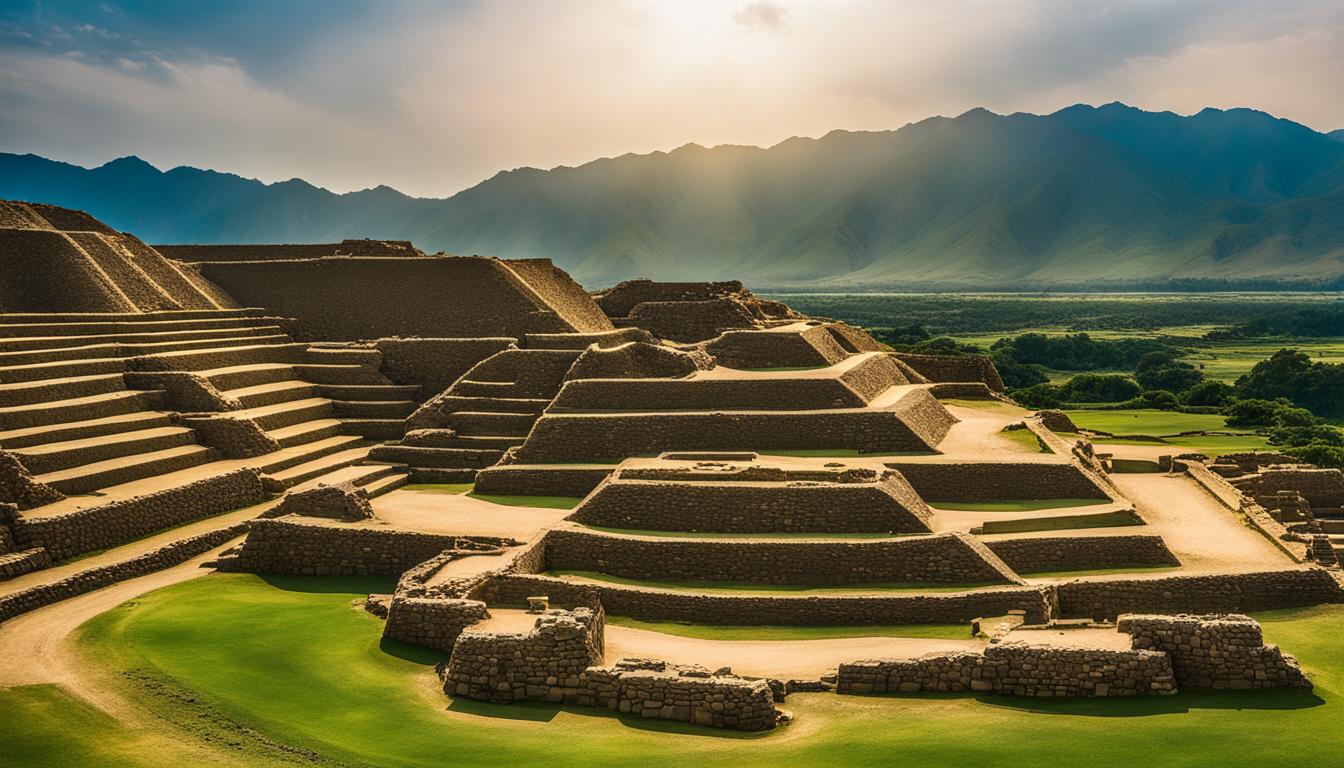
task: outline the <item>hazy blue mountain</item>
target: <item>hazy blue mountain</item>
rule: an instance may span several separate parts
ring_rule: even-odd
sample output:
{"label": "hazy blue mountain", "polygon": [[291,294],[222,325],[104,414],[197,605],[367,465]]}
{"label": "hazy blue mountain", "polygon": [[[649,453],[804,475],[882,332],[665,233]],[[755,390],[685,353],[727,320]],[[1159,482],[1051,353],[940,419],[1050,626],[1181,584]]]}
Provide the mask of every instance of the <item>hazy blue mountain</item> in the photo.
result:
{"label": "hazy blue mountain", "polygon": [[1185,284],[1339,284],[1344,273],[1344,130],[1326,134],[1254,110],[1205,110],[1187,117],[1113,105],[1074,106],[1046,116],[971,111],[955,118],[932,118],[888,132],[833,132],[817,139],[794,138],[769,148],[687,145],[672,151],[601,159],[580,166],[506,171],[447,199],[413,199],[384,186],[340,196],[298,180],[270,184],[190,167],[161,172],[134,157],[87,169],[27,155],[0,155],[0,196],[75,206],[151,242],[314,242],[352,237],[409,238],[428,250],[553,259],[591,287],[635,276],[674,279],[740,278],[758,286],[887,289],[930,287],[1009,288]]}

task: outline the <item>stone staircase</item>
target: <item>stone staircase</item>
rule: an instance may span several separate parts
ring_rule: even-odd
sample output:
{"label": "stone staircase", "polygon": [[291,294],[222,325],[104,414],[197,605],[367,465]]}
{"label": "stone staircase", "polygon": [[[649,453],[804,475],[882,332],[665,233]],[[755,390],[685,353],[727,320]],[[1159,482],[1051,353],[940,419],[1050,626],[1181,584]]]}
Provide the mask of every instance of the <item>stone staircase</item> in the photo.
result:
{"label": "stone staircase", "polygon": [[[261,471],[272,488],[286,488],[343,471],[367,459],[371,440],[400,438],[405,418],[415,409],[415,387],[396,386],[380,374],[381,353],[368,349],[312,347],[296,343],[282,331],[281,321],[251,309],[174,311],[140,314],[0,315],[0,449],[15,456],[35,481],[71,498],[18,513],[26,517],[66,514],[104,499],[111,502],[184,485],[245,466]],[[171,390],[130,388],[128,379],[184,371],[230,405],[222,413],[255,425],[280,449],[246,459],[228,458],[178,417]],[[24,552],[0,551],[0,579],[18,568]],[[385,477],[391,470],[376,467],[351,471]]]}
{"label": "stone staircase", "polygon": [[399,443],[379,446],[371,453],[371,458],[415,468],[467,473],[499,463],[506,451],[524,442],[533,425],[558,394],[572,365],[583,351],[574,349],[515,348],[501,351],[472,367],[444,393],[415,412],[407,421],[407,428],[414,431]]}

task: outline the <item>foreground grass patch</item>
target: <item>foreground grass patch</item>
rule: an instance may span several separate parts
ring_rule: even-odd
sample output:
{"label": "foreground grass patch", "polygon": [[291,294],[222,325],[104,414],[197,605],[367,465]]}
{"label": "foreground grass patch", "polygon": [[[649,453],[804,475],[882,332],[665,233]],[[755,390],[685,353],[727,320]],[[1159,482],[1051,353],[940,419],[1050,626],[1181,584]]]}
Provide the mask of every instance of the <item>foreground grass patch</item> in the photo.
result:
{"label": "foreground grass patch", "polygon": [[[352,600],[383,587],[375,580],[349,580],[332,587],[319,577],[273,584],[253,575],[212,575],[157,591],[93,620],[79,635],[80,647],[91,663],[117,670],[146,670],[194,693],[194,698],[268,737],[348,763],[384,766],[659,766],[688,764],[709,768],[750,765],[863,766],[964,766],[1085,765],[1091,768],[1133,768],[1137,760],[1193,768],[1288,765],[1344,750],[1344,663],[1338,651],[1338,628],[1344,619],[1344,606],[1263,614],[1266,638],[1297,656],[1314,678],[1316,691],[1207,691],[1160,697],[1090,700],[960,696],[844,697],[827,694],[793,695],[785,705],[798,717],[795,725],[759,738],[583,710],[540,705],[492,705],[448,700],[438,691],[425,654],[380,644],[381,622],[351,606]],[[162,756],[138,749],[134,738],[80,709],[13,708],[9,698],[0,721],[5,765],[163,765]],[[175,697],[164,715],[174,722],[193,719],[195,703]],[[62,740],[89,740],[103,753],[62,753]],[[176,766],[202,764],[183,751],[195,737],[183,731],[182,746],[171,753]],[[13,745],[41,743],[43,753],[15,752]],[[211,743],[226,758],[234,746],[224,741]],[[48,753],[70,755],[67,761],[46,760]]]}
{"label": "foreground grass patch", "polygon": [[698,624],[681,622],[653,622],[607,614],[607,624],[697,639],[732,641],[770,641],[815,640],[862,637],[893,637],[947,639],[966,639],[970,637],[970,624],[958,624],[843,626],[737,626]]}
{"label": "foreground grass patch", "polygon": [[600,526],[584,525],[589,529],[608,533],[666,538],[725,539],[760,539],[764,540],[777,539],[873,539],[894,538],[918,534],[895,534],[883,532],[864,532],[844,533],[822,532],[777,532],[755,533],[711,532],[695,532],[631,529],[624,529]]}
{"label": "foreground grass patch", "polygon": [[842,449],[762,449],[756,452],[764,456],[778,456],[804,458],[842,458],[915,456],[936,455],[936,452],[926,451],[898,452],[862,452],[857,449]]}
{"label": "foreground grass patch", "polygon": [[1119,527],[1144,525],[1143,521],[1132,510],[1119,510],[1111,512],[1083,515],[1074,515],[1006,520],[993,520],[985,521],[978,532],[985,534],[998,534]]}
{"label": "foreground grass patch", "polygon": [[1081,429],[1106,432],[1116,435],[1145,435],[1155,437],[1172,436],[1188,432],[1218,431],[1227,429],[1226,417],[1215,414],[1194,414],[1152,409],[1106,410],[1091,410],[1079,409],[1066,412]]}

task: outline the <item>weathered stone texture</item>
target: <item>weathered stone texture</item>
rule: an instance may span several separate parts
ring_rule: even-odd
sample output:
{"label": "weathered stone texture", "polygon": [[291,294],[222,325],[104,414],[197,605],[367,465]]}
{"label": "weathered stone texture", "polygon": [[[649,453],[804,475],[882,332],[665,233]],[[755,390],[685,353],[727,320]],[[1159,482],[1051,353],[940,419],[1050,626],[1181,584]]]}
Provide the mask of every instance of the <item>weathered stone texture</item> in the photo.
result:
{"label": "weathered stone texture", "polygon": [[881,480],[865,483],[828,483],[797,481],[784,483],[696,482],[654,482],[619,478],[608,481],[585,499],[568,519],[594,526],[643,530],[731,532],[868,532],[927,533],[929,509],[897,473],[889,472]]}
{"label": "weathered stone texture", "polygon": [[1171,657],[1176,679],[1183,688],[1312,688],[1311,684],[1303,674],[1295,658],[1281,652],[1278,647],[1265,644],[1259,623],[1244,615],[1178,616],[1130,614],[1119,617],[1118,630],[1131,635],[1134,648],[1149,649],[1163,652]]}
{"label": "weathered stone texture", "polygon": [[961,652],[931,655],[915,659],[871,660],[840,664],[837,675],[837,693],[903,693],[968,691],[1034,697],[1125,696],[1176,692],[1171,661],[1165,653],[1148,650],[1115,650],[1034,646],[1021,643],[1006,643],[987,646],[983,653]]}
{"label": "weathered stone texture", "polygon": [[1125,613],[1156,613],[1177,611],[1195,613],[1230,613],[1344,602],[1344,594],[1339,583],[1325,570],[1312,568],[1258,572],[1200,575],[1182,575],[1144,579],[1076,580],[1059,584],[1055,588],[1058,603],[1057,615],[1063,618],[1113,618]]}
{"label": "weathered stone texture", "polygon": [[715,581],[772,584],[851,585],[879,583],[1000,584],[1017,582],[1011,570],[981,543],[967,534],[946,534],[898,539],[849,541],[707,540],[622,536],[580,529],[554,529],[547,533],[544,541],[546,568],[553,570],[595,571],[625,578],[660,581]]}
{"label": "weathered stone texture", "polygon": [[1019,574],[1145,566],[1180,565],[1179,561],[1166,546],[1160,535],[1135,534],[1135,535],[1025,537],[986,541],[985,545]]}
{"label": "weathered stone texture", "polygon": [[276,510],[276,517],[292,514],[307,517],[325,518],[351,522],[373,518],[373,512],[367,490],[350,482],[329,485],[321,483],[311,488],[291,492],[286,495]]}
{"label": "weathered stone texture", "polygon": [[114,546],[148,533],[259,503],[267,497],[260,475],[255,469],[243,468],[174,488],[59,515],[40,517],[20,517],[14,528],[15,538],[27,547],[45,547],[55,561],[94,550]]}

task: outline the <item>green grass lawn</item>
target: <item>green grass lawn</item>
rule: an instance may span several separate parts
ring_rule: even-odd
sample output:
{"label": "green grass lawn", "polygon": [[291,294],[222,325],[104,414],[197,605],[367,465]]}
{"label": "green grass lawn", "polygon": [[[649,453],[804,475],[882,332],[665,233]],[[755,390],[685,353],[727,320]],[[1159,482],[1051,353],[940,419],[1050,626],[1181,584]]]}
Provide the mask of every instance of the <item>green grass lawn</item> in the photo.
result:
{"label": "green grass lawn", "polygon": [[1019,500],[977,501],[939,501],[930,505],[938,509],[987,512],[1010,512],[1033,511],[1101,505],[1110,503],[1110,499],[1074,498],[1058,498],[1056,499]]}
{"label": "green grass lawn", "polygon": [[1134,513],[1127,510],[1095,514],[984,521],[981,532],[985,534],[1020,533],[1028,532],[1135,526],[1144,524]]}
{"label": "green grass lawn", "polygon": [[1023,428],[1021,429],[1005,429],[998,433],[1003,438],[1030,452],[1041,453],[1053,453],[1053,451],[1030,430]]}
{"label": "green grass lawn", "polygon": [[[179,741],[146,741],[71,699],[32,687],[0,692],[0,741],[6,766],[124,765],[131,766],[191,765],[203,729],[235,727],[210,744],[247,765],[274,765],[278,760],[247,752],[250,743],[264,739],[349,764],[388,766],[664,766],[668,765],[941,766],[1087,765],[1091,768],[1132,768],[1138,762],[1187,768],[1235,768],[1329,761],[1344,748],[1344,660],[1338,650],[1338,628],[1344,620],[1344,605],[1261,614],[1267,640],[1298,656],[1316,683],[1316,691],[1194,691],[1171,696],[1088,700],[934,695],[866,697],[813,694],[791,696],[784,706],[795,714],[795,724],[767,735],[753,736],[619,716],[609,712],[535,704],[496,705],[451,701],[439,692],[430,668],[435,655],[380,641],[381,623],[350,603],[385,586],[373,580],[311,578],[267,581],[249,574],[210,575],[154,592],[89,622],[78,639],[93,665],[110,669],[133,696],[183,729]],[[168,688],[188,695],[164,696]]]}
{"label": "green grass lawn", "polygon": [[454,495],[458,495],[468,493],[474,488],[474,483],[432,484],[425,483],[421,484],[409,484],[401,487],[399,490],[427,493],[434,493]]}
{"label": "green grass lawn", "polygon": [[957,584],[901,582],[897,583],[868,583],[838,586],[827,586],[714,581],[669,581],[632,579],[599,572],[571,570],[551,570],[541,575],[556,577],[573,576],[620,585],[727,594],[746,592],[767,593],[839,593],[883,591],[957,592],[988,586],[1003,586],[1000,584],[976,583]]}
{"label": "green grass lawn", "polygon": [[885,625],[863,626],[736,626],[697,624],[681,622],[652,622],[607,614],[607,624],[697,639],[735,641],[769,641],[814,640],[862,637],[891,637],[953,639],[966,639],[970,637],[970,624]]}
{"label": "green grass lawn", "polygon": [[1155,437],[1164,437],[1188,432],[1228,430],[1225,416],[1213,414],[1193,414],[1151,409],[1113,410],[1093,410],[1080,409],[1067,411],[1071,419],[1082,429],[1106,432],[1117,435],[1143,435]]}
{"label": "green grass lawn", "polygon": [[1169,446],[1173,448],[1173,453],[1196,452],[1215,457],[1229,453],[1275,450],[1265,437],[1257,435],[1198,435],[1175,438],[1165,438],[1159,441],[1123,440],[1101,440],[1095,441],[1099,451],[1105,452],[1105,445],[1154,445]]}
{"label": "green grass lawn", "polygon": [[1344,362],[1344,339],[1335,338],[1297,339],[1256,339],[1210,343],[1192,351],[1183,358],[1201,370],[1207,378],[1233,383],[1239,377],[1249,372],[1256,363],[1268,358],[1281,349],[1288,348],[1301,350],[1318,362],[1339,363]]}

